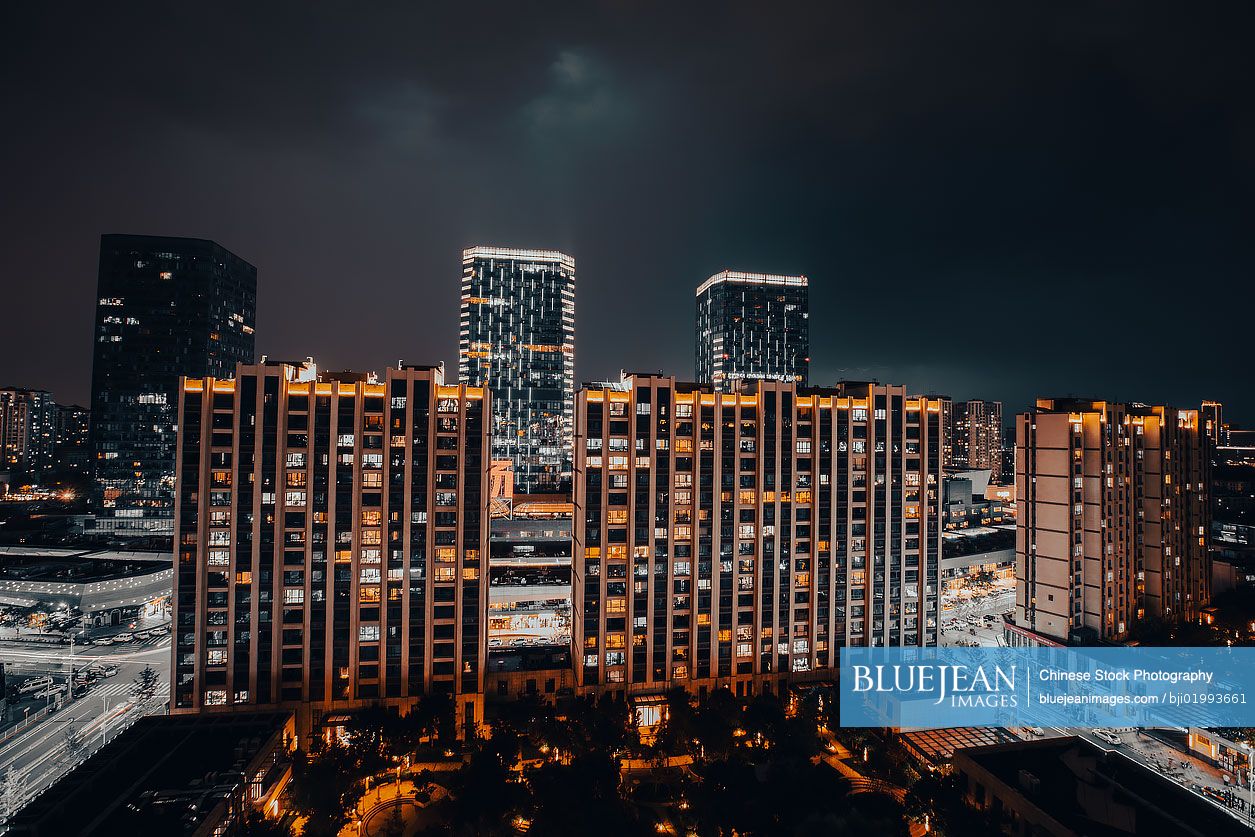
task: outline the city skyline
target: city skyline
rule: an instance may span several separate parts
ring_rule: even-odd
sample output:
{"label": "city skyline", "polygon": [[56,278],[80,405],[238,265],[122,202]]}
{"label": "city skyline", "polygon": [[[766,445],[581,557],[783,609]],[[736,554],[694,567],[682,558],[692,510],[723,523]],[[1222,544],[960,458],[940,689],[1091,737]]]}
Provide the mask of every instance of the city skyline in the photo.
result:
{"label": "city skyline", "polygon": [[657,2],[409,4],[12,4],[1,61],[9,117],[0,141],[0,649],[0,831],[9,836],[146,834],[229,837],[582,837],[844,835],[1234,837],[1255,833],[1255,399],[1243,313],[1255,267],[1254,4],[1116,3]]}
{"label": "city skyline", "polygon": [[[1023,401],[1001,399],[1008,407],[1003,418],[1004,428],[1009,431],[1015,415],[1031,411],[1036,400],[1043,397],[1078,398],[1138,402],[1137,396],[1148,397],[1148,393],[1202,391],[1183,376],[1179,381],[1157,379],[1156,383],[1138,388],[1123,383],[1099,389],[1078,388],[1073,382],[1054,388],[1029,384]],[[905,366],[906,372],[899,374],[894,367],[873,363],[865,366],[835,368],[833,375],[825,377],[812,375],[810,383],[816,386],[828,386],[846,381],[870,380],[880,383],[903,383],[914,391],[953,397],[961,401],[996,401],[988,394],[1002,392],[997,384],[987,385],[985,389],[945,389],[932,384],[935,379],[917,371],[925,367],[919,364]],[[91,366],[89,345],[87,362],[81,370],[73,359],[67,359],[66,367],[45,378],[34,381],[29,373],[8,373],[6,388],[42,390],[51,393],[58,406],[91,401]],[[1178,407],[1192,407],[1213,400],[1225,405],[1226,416],[1236,427],[1249,428],[1255,418],[1255,401],[1248,405],[1240,387],[1229,386],[1224,393],[1203,392],[1196,398],[1187,394],[1178,400],[1149,397],[1150,401]],[[617,366],[613,360],[593,374],[582,374],[576,365],[575,390],[596,385],[599,380],[612,379],[620,372],[646,367],[625,361],[632,354],[625,352]],[[402,361],[444,365],[451,371],[459,366],[459,337],[448,353],[436,356],[403,355]],[[661,366],[657,371],[684,381],[699,382],[700,376],[691,360],[677,358],[673,364]],[[360,357],[360,350],[355,347],[350,352],[320,352],[319,358],[332,357],[326,368],[375,368],[371,362],[338,363],[334,357]],[[212,241],[210,237],[144,232],[106,233],[100,237],[178,238]],[[258,356],[297,356],[300,348],[289,351],[258,351]],[[811,368],[833,368],[832,363],[811,357]],[[43,385],[44,380],[75,380],[72,386]],[[499,248],[506,250],[526,251],[538,248],[520,245]],[[258,286],[258,302],[266,296],[264,279]],[[17,364],[15,360],[0,357],[0,375],[8,363]],[[692,323],[680,328],[692,341]],[[458,305],[455,297],[452,320],[456,325]],[[264,326],[258,325],[258,336],[265,340]],[[30,366],[28,357],[22,359],[22,367]],[[811,329],[811,334],[822,334],[822,329]],[[691,297],[692,287],[684,289]]]}
{"label": "city skyline", "polygon": [[[60,404],[87,401],[93,262],[99,234],[117,231],[213,238],[259,267],[259,352],[286,357],[313,348],[329,368],[368,368],[381,357],[451,364],[457,355],[458,252],[477,241],[562,249],[582,265],[577,382],[611,378],[623,367],[691,376],[691,293],[703,278],[725,268],[808,275],[812,282],[812,383],[864,378],[905,383],[915,391],[1002,401],[1009,416],[1041,396],[1072,394],[1189,406],[1214,397],[1239,424],[1253,420],[1255,397],[1231,383],[1244,378],[1242,336],[1206,310],[1235,294],[1251,267],[1246,192],[1252,167],[1233,131],[1251,122],[1241,83],[1252,62],[1235,36],[1245,25],[1223,17],[1186,21],[1159,9],[1094,9],[1056,17],[994,5],[970,19],[927,7],[905,17],[843,5],[760,20],[745,13],[719,17],[717,38],[691,38],[713,19],[696,10],[617,9],[538,21],[507,7],[473,56],[455,48],[464,12],[448,9],[418,21],[340,21],[312,8],[293,31],[284,15],[236,18],[225,8],[206,22],[87,9],[68,26],[41,9],[16,9],[14,25],[29,34],[2,60],[19,85],[13,106],[27,116],[1,140],[11,198],[3,211],[10,242],[0,259],[11,326],[0,335],[0,385],[50,389]],[[1138,339],[1163,320],[1158,306],[1196,286],[1206,293],[1173,323],[1177,339],[1155,343]],[[230,68],[189,44],[240,31],[250,39]],[[364,336],[342,327],[341,311],[367,308],[371,299],[388,299],[377,327]],[[621,341],[614,326],[635,305],[652,325]],[[924,335],[941,331],[952,351],[926,357]],[[888,321],[872,315],[894,300],[911,300]],[[1129,363],[1121,341],[1136,342],[1146,362]],[[59,59],[48,67],[41,46],[55,37]],[[1035,341],[1000,340],[999,328],[1014,329]],[[716,59],[728,48],[745,57],[733,65]],[[327,336],[311,348],[309,328]]]}

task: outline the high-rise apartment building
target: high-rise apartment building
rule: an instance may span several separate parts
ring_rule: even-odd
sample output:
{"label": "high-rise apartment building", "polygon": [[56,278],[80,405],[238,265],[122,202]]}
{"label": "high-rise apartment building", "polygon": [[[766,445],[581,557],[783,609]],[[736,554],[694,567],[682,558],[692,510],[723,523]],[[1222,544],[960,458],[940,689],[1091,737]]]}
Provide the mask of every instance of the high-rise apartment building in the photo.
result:
{"label": "high-rise apartment building", "polygon": [[57,407],[50,392],[40,390],[5,388],[0,390],[0,471],[5,471],[38,481],[53,468],[55,454]]}
{"label": "high-rise apartment building", "polygon": [[952,397],[941,395],[930,395],[929,399],[935,399],[939,405],[942,433],[942,467],[946,470],[957,469],[957,464],[955,454],[954,433],[955,429],[954,423],[955,405]]}
{"label": "high-rise apartment building", "polygon": [[312,361],[240,366],[233,379],[185,379],[180,396],[172,713],[189,713],[281,705],[296,709],[306,730],[319,721],[322,712],[376,703],[408,707],[418,695],[441,691],[452,698],[462,725],[480,720],[486,651],[489,397],[482,388],[444,385],[442,367],[390,368],[384,377],[353,372],[320,378]]}
{"label": "high-rise apartment building", "polygon": [[492,394],[492,459],[510,459],[514,464],[514,491],[525,494],[564,492],[570,489],[574,396],[575,302],[575,260],[555,250],[512,249],[480,246],[464,250],[461,295],[459,374],[464,384],[487,388]]}
{"label": "high-rise apartment building", "polygon": [[1202,402],[1200,410],[1200,416],[1203,423],[1203,433],[1210,441],[1213,447],[1224,444],[1226,427],[1224,421],[1223,402],[1207,400]]}
{"label": "high-rise apartment building", "polygon": [[583,691],[653,693],[678,684],[697,692],[725,685],[739,694],[778,689],[785,681],[835,672],[839,647],[875,645],[925,646],[937,643],[939,555],[940,404],[908,395],[903,387],[847,382],[825,389],[762,380],[731,394],[661,376],[627,376],[622,384],[581,389],[578,397],[574,501],[573,638],[577,682]]}
{"label": "high-rise apartment building", "polygon": [[954,404],[952,437],[953,443],[953,468],[977,470],[990,469],[996,482],[1001,474],[1003,443],[1002,404],[995,401],[970,400]]}
{"label": "high-rise apartment building", "polygon": [[1196,618],[1209,599],[1209,462],[1198,410],[1072,399],[1040,399],[1033,411],[1016,417],[1017,554],[1016,625],[1059,642],[1126,641],[1139,619],[1152,616],[1172,624]]}
{"label": "high-rise apartment building", "polygon": [[698,381],[710,384],[718,391],[733,392],[742,380],[760,380],[806,384],[809,366],[809,293],[807,277],[748,273],[726,270],[708,278],[696,291],[696,374]]}
{"label": "high-rise apartment building", "polygon": [[172,531],[176,432],[180,376],[229,378],[238,363],[253,362],[256,297],[256,268],[213,242],[199,239],[105,234],[101,239],[92,382],[91,427],[96,482],[97,532],[119,536],[168,534]]}

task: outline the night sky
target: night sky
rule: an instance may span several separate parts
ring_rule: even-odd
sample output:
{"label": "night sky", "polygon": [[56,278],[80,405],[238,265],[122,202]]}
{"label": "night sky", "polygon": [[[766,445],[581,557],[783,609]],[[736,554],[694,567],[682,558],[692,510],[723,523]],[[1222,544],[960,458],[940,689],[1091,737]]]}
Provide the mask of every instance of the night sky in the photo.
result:
{"label": "night sky", "polygon": [[625,367],[692,375],[694,287],[723,267],[811,277],[812,383],[873,377],[927,391],[1005,400],[1009,414],[1039,395],[1080,394],[1190,405],[1218,397],[1236,420],[1255,421],[1251,333],[1255,156],[1255,5],[1247,3],[697,3],[7,3],[3,13],[2,245],[0,249],[0,384],[48,388],[64,403],[88,399],[99,234],[112,231],[212,238],[259,267],[258,351],[279,357],[315,356],[322,367],[380,369],[395,361],[456,363],[461,249],[475,243],[563,249],[577,258],[577,378],[605,379]]}

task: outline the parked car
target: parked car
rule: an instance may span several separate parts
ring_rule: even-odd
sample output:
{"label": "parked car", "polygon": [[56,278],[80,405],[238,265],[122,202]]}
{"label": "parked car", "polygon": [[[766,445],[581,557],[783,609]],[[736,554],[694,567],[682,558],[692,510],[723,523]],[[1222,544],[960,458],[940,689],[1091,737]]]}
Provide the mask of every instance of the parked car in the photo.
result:
{"label": "parked car", "polygon": [[1123,743],[1120,737],[1111,731],[1104,729],[1095,729],[1091,731],[1093,735],[1108,744],[1115,746],[1119,746]]}
{"label": "parked car", "polygon": [[31,696],[36,700],[46,700],[56,698],[66,693],[68,687],[64,684],[51,685]]}
{"label": "parked car", "polygon": [[30,695],[43,690],[51,686],[53,682],[52,678],[48,676],[37,676],[29,678],[22,682],[18,688],[18,695],[23,696]]}

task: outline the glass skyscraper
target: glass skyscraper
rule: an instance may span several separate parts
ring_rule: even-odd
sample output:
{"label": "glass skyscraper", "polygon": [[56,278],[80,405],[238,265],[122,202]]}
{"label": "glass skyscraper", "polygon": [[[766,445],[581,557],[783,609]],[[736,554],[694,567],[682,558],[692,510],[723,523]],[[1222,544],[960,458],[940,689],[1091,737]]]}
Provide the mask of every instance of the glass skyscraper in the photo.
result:
{"label": "glass skyscraper", "polygon": [[809,361],[809,308],[808,281],[807,277],[748,273],[726,270],[707,279],[696,291],[696,377],[699,382],[712,384],[717,391],[733,391],[741,380],[769,380],[803,385],[807,384]]}
{"label": "glass skyscraper", "polygon": [[103,235],[101,240],[92,386],[91,433],[96,482],[97,532],[121,536],[172,535],[179,376],[233,378],[237,363],[253,363],[257,268],[210,240],[134,235]]}
{"label": "glass skyscraper", "polygon": [[555,250],[511,249],[480,246],[463,252],[459,365],[460,377],[466,385],[489,388],[492,396],[492,459],[513,462],[516,493],[559,493],[570,489],[573,444],[575,307],[575,259]]}

